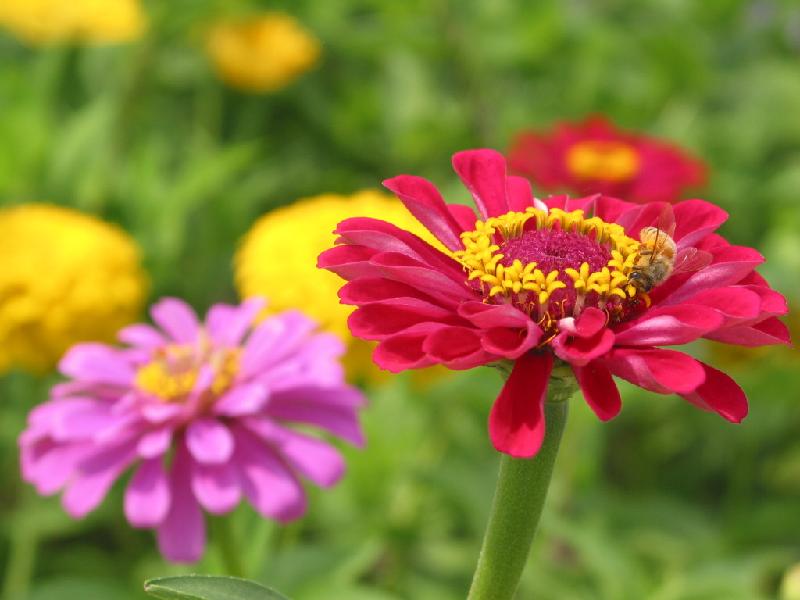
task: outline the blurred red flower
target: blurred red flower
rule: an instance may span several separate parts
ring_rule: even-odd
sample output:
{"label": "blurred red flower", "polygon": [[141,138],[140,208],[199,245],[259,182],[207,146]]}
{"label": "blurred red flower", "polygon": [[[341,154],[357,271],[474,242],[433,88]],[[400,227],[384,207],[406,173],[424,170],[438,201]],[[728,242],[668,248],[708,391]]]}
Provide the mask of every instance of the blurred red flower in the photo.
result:
{"label": "blurred red flower", "polygon": [[535,186],[548,190],[564,190],[585,194],[600,193],[622,198],[634,203],[655,202],[678,202],[686,190],[702,186],[706,179],[706,169],[703,163],[673,144],[647,136],[620,129],[603,117],[593,116],[580,123],[560,123],[550,132],[525,131],[516,136],[508,153],[509,166],[512,172],[529,178]]}

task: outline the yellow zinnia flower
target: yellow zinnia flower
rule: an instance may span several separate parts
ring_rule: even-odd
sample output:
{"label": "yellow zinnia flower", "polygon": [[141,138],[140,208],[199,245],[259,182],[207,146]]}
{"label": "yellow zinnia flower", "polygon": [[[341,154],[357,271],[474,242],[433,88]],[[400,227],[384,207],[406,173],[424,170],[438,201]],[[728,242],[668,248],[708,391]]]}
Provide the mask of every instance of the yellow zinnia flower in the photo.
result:
{"label": "yellow zinnia flower", "polygon": [[0,26],[6,27],[17,36],[34,45],[68,41],[91,43],[114,43],[130,41],[139,37],[145,29],[146,19],[142,8],[138,0],[0,0]]}
{"label": "yellow zinnia flower", "polygon": [[347,342],[349,347],[346,363],[352,376],[367,379],[373,382],[383,377],[369,357],[371,345],[351,337],[347,325],[347,318],[354,308],[339,303],[337,292],[341,284],[340,278],[330,272],[316,268],[318,255],[333,244],[335,238],[333,231],[339,222],[352,216],[363,216],[381,219],[417,235],[429,243],[441,247],[438,241],[393,197],[377,191],[365,190],[350,196],[327,194],[301,200],[270,212],[259,219],[245,235],[235,258],[235,276],[237,288],[241,297],[264,296],[269,300],[268,310],[275,312],[298,307],[320,323],[322,328],[335,334]]}
{"label": "yellow zinnia flower", "polygon": [[243,21],[221,22],[213,26],[208,34],[206,50],[220,78],[232,86],[246,91],[261,92],[275,91],[286,86],[316,63],[320,53],[320,43],[292,17],[281,13],[267,13]]}
{"label": "yellow zinnia flower", "polygon": [[111,341],[118,329],[132,322],[139,316],[147,291],[146,276],[141,267],[140,252],[134,241],[120,228],[70,209],[42,204],[28,204],[0,209],[0,256],[4,257],[0,277],[0,372],[16,367],[40,373],[53,366],[67,348],[79,341]]}

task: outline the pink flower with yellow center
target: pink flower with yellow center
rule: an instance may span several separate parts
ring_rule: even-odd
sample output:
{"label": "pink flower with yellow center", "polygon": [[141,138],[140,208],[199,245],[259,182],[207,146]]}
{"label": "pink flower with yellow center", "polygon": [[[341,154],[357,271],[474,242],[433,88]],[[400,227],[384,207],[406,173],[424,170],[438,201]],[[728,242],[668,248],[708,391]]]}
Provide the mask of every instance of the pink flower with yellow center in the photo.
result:
{"label": "pink flower with yellow center", "polygon": [[723,210],[703,200],[638,205],[602,195],[573,199],[564,195],[536,201],[526,179],[507,175],[505,159],[492,149],[456,153],[452,164],[478,206],[479,218],[469,206],[446,203],[428,180],[405,174],[383,182],[448,250],[444,253],[408,232],[378,219],[354,218],[339,223],[337,245],[321,254],[318,264],[349,281],[340,289],[341,302],[358,307],[349,320],[350,330],[358,337],[379,342],[373,357],[377,365],[394,372],[440,364],[453,369],[468,369],[481,365],[496,365],[511,373],[491,411],[488,430],[496,449],[519,458],[537,454],[545,432],[543,408],[548,386],[570,390],[576,381],[590,407],[603,421],[614,417],[622,406],[614,375],[656,393],[678,395],[735,423],[747,416],[748,404],[742,389],[727,375],[686,354],[660,346],[678,346],[702,338],[746,346],[789,343],[788,330],[775,316],[787,313],[786,301],[754,270],[764,259],[754,249],[732,245],[714,232],[728,217]]}
{"label": "pink flower with yellow center", "polygon": [[133,526],[157,529],[159,549],[169,561],[196,561],[206,546],[203,509],[214,514],[228,513],[244,498],[263,516],[285,523],[303,516],[307,504],[301,478],[327,488],[337,482],[345,470],[340,453],[327,443],[292,428],[297,424],[316,427],[359,446],[364,442],[356,413],[363,404],[362,393],[344,383],[339,358],[344,351],[343,343],[330,334],[318,333],[316,323],[297,311],[286,311],[253,325],[265,302],[253,298],[238,306],[215,304],[202,324],[190,307],[178,299],[163,299],[150,311],[157,327],[139,323],[119,332],[123,349],[95,343],[76,344],[61,360],[60,371],[72,380],[53,387],[50,400],[32,410],[27,428],[20,437],[22,476],[46,496],[63,490],[63,507],[72,517],[81,518],[99,505],[116,479],[131,467],[134,472],[126,488],[124,506],[127,519]]}
{"label": "pink flower with yellow center", "polygon": [[525,131],[516,136],[508,153],[509,167],[517,174],[527,177],[536,185],[547,190],[568,190],[583,194],[602,193],[637,203],[656,202],[677,202],[687,190],[704,184],[706,177],[704,164],[673,144],[651,137],[619,129],[603,117],[595,116],[578,123],[560,123],[550,132]]}

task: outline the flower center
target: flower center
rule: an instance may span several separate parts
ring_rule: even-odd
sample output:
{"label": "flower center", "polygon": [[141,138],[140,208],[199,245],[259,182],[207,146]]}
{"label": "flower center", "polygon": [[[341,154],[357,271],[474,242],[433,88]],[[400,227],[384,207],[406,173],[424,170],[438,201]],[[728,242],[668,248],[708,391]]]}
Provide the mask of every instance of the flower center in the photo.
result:
{"label": "flower center", "polygon": [[531,315],[546,331],[555,329],[556,322],[561,318],[579,315],[585,306],[595,306],[606,312],[610,320],[619,321],[626,319],[643,304],[649,303],[647,295],[630,282],[630,276],[639,258],[640,242],[627,236],[619,224],[605,222],[597,217],[585,218],[581,209],[569,213],[556,208],[547,212],[530,207],[524,212],[514,212],[476,222],[475,231],[461,233],[465,250],[453,253],[468,273],[468,284],[484,297],[485,302],[510,303]]}
{"label": "flower center", "polygon": [[231,386],[239,369],[239,349],[224,349],[212,351],[192,345],[175,345],[164,346],[157,351],[152,361],[139,368],[135,380],[139,388],[167,402],[182,401],[190,394],[196,385],[201,367],[208,365],[214,370],[214,377],[207,392],[215,397],[220,395]]}
{"label": "flower center", "polygon": [[572,145],[567,152],[566,161],[567,168],[572,175],[580,179],[620,182],[632,179],[639,172],[640,160],[637,151],[628,144],[619,141],[605,140],[585,140]]}

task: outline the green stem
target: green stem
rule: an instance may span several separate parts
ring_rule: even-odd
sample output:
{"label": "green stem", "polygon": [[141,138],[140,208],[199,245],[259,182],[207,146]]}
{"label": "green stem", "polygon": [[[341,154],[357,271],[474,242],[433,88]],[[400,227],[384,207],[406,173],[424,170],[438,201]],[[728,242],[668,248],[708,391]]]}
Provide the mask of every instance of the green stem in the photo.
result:
{"label": "green stem", "polygon": [[530,459],[518,459],[502,455],[495,495],[481,551],[469,594],[468,600],[509,600],[513,598],[529,553],[532,541],[541,515],[561,437],[566,421],[568,404],[565,399],[545,402],[546,432],[542,446],[537,455]]}
{"label": "green stem", "polygon": [[2,596],[3,600],[15,600],[26,597],[34,568],[38,537],[33,527],[26,527],[18,523],[12,526],[10,545],[11,543],[10,555],[7,566],[5,580],[3,584]]}
{"label": "green stem", "polygon": [[216,539],[216,544],[218,549],[227,575],[238,577],[245,577],[245,572],[242,558],[243,550],[237,543],[232,515],[227,515],[227,517],[216,518],[214,532]]}

